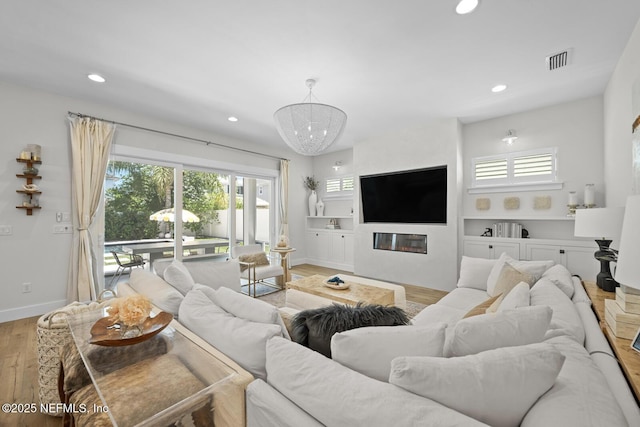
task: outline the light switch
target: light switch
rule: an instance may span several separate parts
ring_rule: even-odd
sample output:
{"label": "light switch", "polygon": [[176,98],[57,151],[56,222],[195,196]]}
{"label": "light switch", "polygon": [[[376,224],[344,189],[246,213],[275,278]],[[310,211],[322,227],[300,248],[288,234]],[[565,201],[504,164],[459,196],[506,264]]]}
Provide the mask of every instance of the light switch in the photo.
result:
{"label": "light switch", "polygon": [[8,236],[13,234],[12,226],[10,225],[0,225],[0,235]]}

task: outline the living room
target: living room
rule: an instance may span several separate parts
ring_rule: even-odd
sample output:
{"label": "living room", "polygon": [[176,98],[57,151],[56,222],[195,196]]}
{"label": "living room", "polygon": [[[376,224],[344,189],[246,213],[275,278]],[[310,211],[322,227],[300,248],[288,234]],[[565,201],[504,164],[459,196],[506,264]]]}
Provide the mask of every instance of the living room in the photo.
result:
{"label": "living room", "polygon": [[[0,170],[4,201],[0,213],[0,224],[11,230],[0,237],[0,251],[3,255],[3,297],[0,303],[0,323],[36,316],[65,305],[72,235],[53,233],[57,212],[70,212],[72,204],[68,112],[78,112],[114,121],[215,142],[223,146],[190,143],[169,135],[161,136],[122,126],[117,131],[114,152],[149,160],[167,159],[220,167],[224,169],[264,172],[276,177],[279,167],[277,158],[290,158],[289,213],[289,239],[296,252],[291,254],[291,265],[306,264],[310,258],[306,238],[308,193],[302,182],[306,175],[324,179],[337,175],[351,174],[355,176],[447,165],[448,174],[447,223],[443,225],[382,225],[362,223],[360,200],[356,193],[351,200],[324,198],[326,216],[350,216],[353,208],[353,275],[447,291],[454,289],[458,278],[463,244],[469,225],[465,219],[485,215],[477,209],[477,198],[490,199],[492,208],[487,218],[504,218],[513,212],[502,208],[505,197],[518,197],[521,201],[516,217],[566,217],[569,191],[576,191],[582,200],[585,185],[594,184],[596,207],[624,206],[628,196],[635,193],[631,125],[638,114],[633,92],[640,86],[640,27],[637,23],[638,8],[630,7],[637,12],[613,68],[599,89],[580,97],[562,98],[521,111],[509,101],[510,112],[489,118],[464,121],[455,116],[430,116],[426,114],[350,143],[314,157],[295,154],[283,143],[276,146],[228,135],[226,131],[214,132],[188,119],[172,120],[146,113],[141,105],[122,106],[113,101],[108,87],[89,99],[74,92],[28,82],[18,73],[0,73],[0,112],[3,118],[1,152],[5,167]],[[556,146],[559,164],[557,180],[563,183],[561,189],[528,192],[519,190],[502,193],[471,193],[472,158],[503,153],[508,150],[523,151]],[[15,207],[20,197],[16,194],[18,166],[15,160],[27,143],[42,145],[42,207],[30,216]],[[401,254],[373,250],[371,244],[373,232],[415,233],[428,235],[428,255]],[[512,148],[506,149],[502,138],[509,129],[516,130],[519,137]],[[548,197],[549,207],[543,210],[533,208],[536,195]],[[227,149],[223,145],[268,155],[263,156]],[[532,238],[542,232],[534,225],[528,228]],[[375,86],[359,87],[357,92],[377,91]],[[323,95],[322,100],[332,104],[333,96]],[[247,102],[259,93],[245,94]],[[30,292],[24,292],[24,283],[30,284]],[[340,162],[339,173],[331,167]],[[250,79],[252,73],[243,71],[245,78]],[[577,239],[592,244],[592,239]],[[284,82],[298,89],[300,85]]]}

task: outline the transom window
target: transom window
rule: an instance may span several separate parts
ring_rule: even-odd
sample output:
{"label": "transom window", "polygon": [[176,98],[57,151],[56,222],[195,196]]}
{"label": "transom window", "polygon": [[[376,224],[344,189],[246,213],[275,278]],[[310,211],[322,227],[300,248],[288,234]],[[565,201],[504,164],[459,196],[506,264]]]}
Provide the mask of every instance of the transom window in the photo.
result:
{"label": "transom window", "polygon": [[534,184],[557,183],[557,151],[555,147],[528,151],[508,153],[494,156],[479,157],[472,159],[472,169],[473,173],[472,188]]}

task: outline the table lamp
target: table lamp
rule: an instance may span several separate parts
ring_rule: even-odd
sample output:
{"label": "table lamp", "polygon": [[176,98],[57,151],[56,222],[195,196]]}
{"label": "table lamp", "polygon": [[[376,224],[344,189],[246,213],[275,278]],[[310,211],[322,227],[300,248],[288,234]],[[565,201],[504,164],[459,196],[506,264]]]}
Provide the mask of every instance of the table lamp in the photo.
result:
{"label": "table lamp", "polygon": [[637,289],[640,289],[640,195],[628,197],[625,212],[623,224],[617,264],[615,274],[615,280],[625,286]]}
{"label": "table lamp", "polygon": [[600,249],[594,253],[594,257],[600,262],[600,272],[598,273],[596,282],[598,287],[606,291],[613,292],[618,284],[612,277],[610,269],[610,261],[616,261],[617,256],[615,250],[609,248],[613,238],[620,236],[620,232],[625,209],[621,207],[608,208],[576,209],[574,236],[598,238],[595,240]]}

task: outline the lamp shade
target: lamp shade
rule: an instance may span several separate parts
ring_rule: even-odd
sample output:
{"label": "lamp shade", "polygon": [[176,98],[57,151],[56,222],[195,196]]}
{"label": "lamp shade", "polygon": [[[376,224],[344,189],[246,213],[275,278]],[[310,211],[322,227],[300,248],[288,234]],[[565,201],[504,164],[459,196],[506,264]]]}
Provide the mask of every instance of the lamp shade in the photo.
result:
{"label": "lamp shade", "polygon": [[615,280],[620,284],[634,288],[640,289],[640,195],[628,197],[625,212],[622,228],[622,232],[615,275]]}
{"label": "lamp shade", "polygon": [[613,207],[609,208],[603,208],[581,209],[576,209],[574,235],[580,237],[602,238],[603,239],[607,238],[612,239],[619,237],[620,235],[625,208],[623,207]]}

